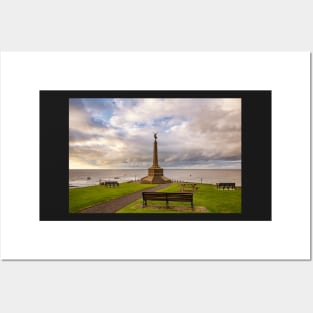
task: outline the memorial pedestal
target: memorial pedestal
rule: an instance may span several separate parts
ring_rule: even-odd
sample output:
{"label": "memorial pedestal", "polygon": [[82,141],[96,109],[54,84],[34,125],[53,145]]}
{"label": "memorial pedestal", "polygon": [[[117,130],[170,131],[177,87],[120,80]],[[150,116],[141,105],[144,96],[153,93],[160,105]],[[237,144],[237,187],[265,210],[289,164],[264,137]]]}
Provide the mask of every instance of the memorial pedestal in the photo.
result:
{"label": "memorial pedestal", "polygon": [[154,143],[153,156],[153,164],[148,170],[148,176],[145,177],[141,179],[141,183],[152,184],[164,184],[169,183],[172,181],[171,180],[164,176],[163,173],[163,168],[159,167],[158,163],[158,159],[157,140],[156,142],[157,137],[155,133],[154,137],[155,139]]}

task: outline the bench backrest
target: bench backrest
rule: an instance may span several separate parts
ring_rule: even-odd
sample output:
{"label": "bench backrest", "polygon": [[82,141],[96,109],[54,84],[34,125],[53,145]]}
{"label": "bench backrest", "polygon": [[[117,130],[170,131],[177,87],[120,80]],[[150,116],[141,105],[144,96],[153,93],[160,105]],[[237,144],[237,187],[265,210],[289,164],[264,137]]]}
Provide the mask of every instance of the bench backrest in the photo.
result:
{"label": "bench backrest", "polygon": [[142,192],[143,199],[146,200],[166,200],[166,193],[158,192]]}
{"label": "bench backrest", "polygon": [[105,185],[109,185],[110,184],[114,185],[115,184],[120,184],[116,181],[105,181]]}
{"label": "bench backrest", "polygon": [[143,200],[160,200],[173,201],[192,201],[193,199],[193,194],[191,193],[185,193],[157,192],[142,192]]}
{"label": "bench backrest", "polygon": [[217,183],[217,185],[221,187],[226,186],[226,187],[229,186],[235,186],[235,183]]}
{"label": "bench backrest", "polygon": [[193,199],[193,193],[168,193],[167,195],[167,199],[170,201],[192,201]]}

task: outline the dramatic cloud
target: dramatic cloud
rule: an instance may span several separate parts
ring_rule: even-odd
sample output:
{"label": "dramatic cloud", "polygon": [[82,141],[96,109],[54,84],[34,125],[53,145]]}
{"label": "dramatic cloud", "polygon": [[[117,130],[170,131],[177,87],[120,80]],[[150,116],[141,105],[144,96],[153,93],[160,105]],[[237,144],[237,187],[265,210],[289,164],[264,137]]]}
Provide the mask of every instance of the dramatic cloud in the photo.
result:
{"label": "dramatic cloud", "polygon": [[69,104],[70,168],[146,168],[152,165],[153,132],[158,132],[159,164],[165,168],[241,168],[241,99],[90,99],[71,99]]}

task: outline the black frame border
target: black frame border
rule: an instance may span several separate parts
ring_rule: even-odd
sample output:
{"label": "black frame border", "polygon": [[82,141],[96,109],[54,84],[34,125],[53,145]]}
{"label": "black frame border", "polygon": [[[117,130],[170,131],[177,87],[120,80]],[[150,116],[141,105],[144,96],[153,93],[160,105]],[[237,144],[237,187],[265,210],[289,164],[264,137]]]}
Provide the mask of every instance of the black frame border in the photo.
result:
{"label": "black frame border", "polygon": [[[40,209],[39,220],[45,221],[182,221],[270,221],[272,217],[272,185],[271,176],[272,170],[271,153],[272,149],[271,142],[272,120],[272,94],[271,90],[249,91],[221,91],[199,90],[130,90],[90,91],[50,90],[43,90],[39,92],[40,104],[40,139]],[[242,214],[138,214],[72,214],[68,212],[68,205],[69,123],[69,98],[242,98]]]}

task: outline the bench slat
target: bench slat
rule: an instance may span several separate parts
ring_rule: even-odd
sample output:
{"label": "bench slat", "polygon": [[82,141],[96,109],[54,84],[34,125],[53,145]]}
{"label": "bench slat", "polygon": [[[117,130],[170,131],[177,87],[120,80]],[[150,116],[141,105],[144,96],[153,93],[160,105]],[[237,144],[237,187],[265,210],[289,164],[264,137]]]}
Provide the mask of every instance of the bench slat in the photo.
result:
{"label": "bench slat", "polygon": [[166,207],[168,207],[168,202],[170,201],[183,202],[190,202],[191,204],[192,209],[193,207],[193,194],[191,193],[181,193],[161,192],[142,192],[143,203],[143,207],[147,204],[147,200],[164,201],[166,201]]}
{"label": "bench slat", "polygon": [[228,188],[234,189],[236,188],[235,183],[216,183],[217,190],[218,189],[222,189],[220,188],[225,189],[225,188],[230,189]]}

